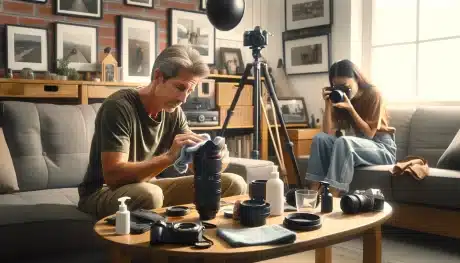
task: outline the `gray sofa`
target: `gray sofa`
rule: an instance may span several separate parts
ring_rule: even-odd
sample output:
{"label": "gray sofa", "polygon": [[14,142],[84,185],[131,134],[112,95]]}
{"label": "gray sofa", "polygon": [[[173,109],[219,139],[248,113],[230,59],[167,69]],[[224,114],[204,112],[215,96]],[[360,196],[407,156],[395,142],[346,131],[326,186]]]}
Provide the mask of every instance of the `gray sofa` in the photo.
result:
{"label": "gray sofa", "polygon": [[[410,176],[391,176],[389,170],[393,167],[389,165],[383,165],[363,167],[358,167],[355,171],[350,190],[373,188],[381,188],[388,201],[392,204],[395,209],[394,219],[393,223],[406,228],[438,234],[457,237],[460,232],[457,230],[453,231],[446,221],[455,218],[460,218],[460,171],[437,168],[438,161],[453,140],[460,128],[460,106],[426,106],[412,107],[406,106],[404,107],[389,107],[390,125],[396,128],[395,140],[398,148],[397,153],[397,159],[400,160],[409,155],[421,156],[427,160],[430,168],[428,176],[419,181]],[[299,159],[301,174],[305,174],[307,168],[308,156],[301,156]]]}
{"label": "gray sofa", "polygon": [[[2,135],[0,134],[0,262],[106,262],[105,245],[93,234],[94,218],[77,210],[77,204],[79,199],[77,187],[82,180],[88,163],[90,146],[96,114],[101,104],[73,105],[37,104],[28,102],[6,101],[0,103]],[[227,171],[237,173],[246,178],[267,174],[272,170],[273,162],[232,158]],[[164,173],[171,175],[170,171]]]}

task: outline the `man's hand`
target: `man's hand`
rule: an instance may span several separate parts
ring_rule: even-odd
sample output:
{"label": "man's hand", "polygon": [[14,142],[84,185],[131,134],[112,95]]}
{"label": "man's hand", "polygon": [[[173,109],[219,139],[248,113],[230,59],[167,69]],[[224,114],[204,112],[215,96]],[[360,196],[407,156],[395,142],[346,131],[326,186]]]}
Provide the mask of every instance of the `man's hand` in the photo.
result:
{"label": "man's hand", "polygon": [[229,152],[227,148],[227,147],[226,143],[225,145],[221,151],[220,154],[222,161],[222,167],[221,172],[222,172],[228,167],[230,160],[229,156]]}
{"label": "man's hand", "polygon": [[199,142],[203,141],[203,138],[196,134],[191,132],[191,133],[182,134],[178,134],[176,135],[170,148],[167,153],[168,157],[172,159],[170,160],[175,160],[179,157],[182,147],[186,145],[188,146],[192,146]]}

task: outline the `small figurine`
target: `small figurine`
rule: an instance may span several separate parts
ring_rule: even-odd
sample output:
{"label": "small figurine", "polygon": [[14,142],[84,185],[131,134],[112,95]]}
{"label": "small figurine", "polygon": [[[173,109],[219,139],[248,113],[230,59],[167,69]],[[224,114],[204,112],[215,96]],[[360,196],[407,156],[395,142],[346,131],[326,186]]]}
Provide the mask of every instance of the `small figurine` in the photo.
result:
{"label": "small figurine", "polygon": [[14,77],[13,72],[11,68],[8,68],[7,74],[7,78],[11,78],[12,79]]}
{"label": "small figurine", "polygon": [[316,120],[315,122],[316,119],[313,113],[311,116],[310,128],[311,127],[312,128],[316,128]]}

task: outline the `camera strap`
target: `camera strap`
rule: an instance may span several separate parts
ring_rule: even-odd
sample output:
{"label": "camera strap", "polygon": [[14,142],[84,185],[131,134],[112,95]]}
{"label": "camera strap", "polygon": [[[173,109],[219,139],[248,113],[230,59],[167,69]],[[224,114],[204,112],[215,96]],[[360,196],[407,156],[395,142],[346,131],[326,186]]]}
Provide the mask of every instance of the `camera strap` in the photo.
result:
{"label": "camera strap", "polygon": [[201,235],[202,239],[196,242],[194,246],[194,248],[201,249],[206,249],[210,247],[214,244],[213,241],[206,237],[207,236]]}
{"label": "camera strap", "polygon": [[[206,249],[210,247],[214,244],[213,241],[208,238],[204,235],[204,234],[200,236],[200,240],[199,240],[195,243],[194,247],[198,249]],[[218,227],[214,224],[206,222],[201,222],[202,225],[207,229],[217,228]]]}

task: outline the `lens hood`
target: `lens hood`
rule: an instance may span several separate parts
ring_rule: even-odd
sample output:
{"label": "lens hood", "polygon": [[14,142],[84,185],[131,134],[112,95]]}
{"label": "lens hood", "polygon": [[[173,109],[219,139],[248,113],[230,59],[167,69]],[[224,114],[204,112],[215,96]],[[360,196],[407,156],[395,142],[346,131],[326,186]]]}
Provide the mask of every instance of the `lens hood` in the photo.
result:
{"label": "lens hood", "polygon": [[263,201],[251,199],[249,200],[241,201],[239,210],[240,216],[240,224],[244,226],[250,227],[254,227],[261,226],[266,224],[266,219],[270,213],[270,204]]}
{"label": "lens hood", "polygon": [[301,212],[299,213],[293,213],[286,216],[283,222],[283,225],[287,228],[291,230],[308,231],[310,231],[318,229],[322,226],[321,220],[319,216],[314,214]]}

